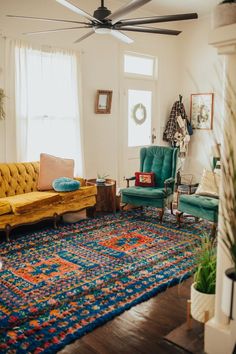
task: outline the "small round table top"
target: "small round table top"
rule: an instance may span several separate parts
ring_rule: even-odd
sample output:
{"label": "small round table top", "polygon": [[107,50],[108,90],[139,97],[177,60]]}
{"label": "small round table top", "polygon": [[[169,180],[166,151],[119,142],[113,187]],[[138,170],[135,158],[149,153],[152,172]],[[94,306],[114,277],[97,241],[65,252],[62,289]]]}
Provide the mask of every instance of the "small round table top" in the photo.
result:
{"label": "small round table top", "polygon": [[103,183],[99,182],[98,183],[96,179],[88,179],[87,182],[87,184],[91,184],[95,185],[99,187],[107,187],[114,186],[116,183],[116,181],[112,179],[105,179],[105,182]]}

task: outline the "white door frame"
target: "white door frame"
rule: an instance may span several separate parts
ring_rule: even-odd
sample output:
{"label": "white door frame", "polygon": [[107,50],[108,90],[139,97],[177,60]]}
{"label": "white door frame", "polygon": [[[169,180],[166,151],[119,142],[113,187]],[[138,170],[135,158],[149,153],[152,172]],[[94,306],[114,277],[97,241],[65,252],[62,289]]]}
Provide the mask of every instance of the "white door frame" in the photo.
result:
{"label": "white door frame", "polygon": [[[118,183],[120,187],[125,187],[124,177],[129,177],[133,176],[135,172],[139,170],[139,154],[141,146],[133,147],[128,147],[128,89],[151,91],[152,93],[152,111],[151,136],[153,132],[156,137],[155,141],[152,143],[157,144],[157,130],[159,126],[158,122],[158,118],[157,89],[158,85],[156,71],[153,77],[142,76],[142,75],[125,74],[124,71],[123,65],[121,65],[121,69],[120,106],[120,118],[118,127],[119,135],[119,147],[120,145],[119,154]],[[125,52],[121,52],[121,61],[123,64],[123,59]],[[137,169],[134,171],[132,170],[132,166]],[[131,166],[129,170],[129,162]]]}

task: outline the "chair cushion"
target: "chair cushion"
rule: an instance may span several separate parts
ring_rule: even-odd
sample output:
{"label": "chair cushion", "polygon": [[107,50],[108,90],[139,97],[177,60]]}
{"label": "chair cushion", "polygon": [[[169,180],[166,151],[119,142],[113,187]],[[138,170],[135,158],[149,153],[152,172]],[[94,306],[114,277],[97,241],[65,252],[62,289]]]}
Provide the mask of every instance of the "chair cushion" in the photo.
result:
{"label": "chair cushion", "polygon": [[154,187],[155,185],[154,177],[155,177],[154,173],[153,172],[147,173],[149,172],[135,172],[135,186],[148,187]]}
{"label": "chair cushion", "polygon": [[197,208],[201,208],[213,210],[217,211],[218,210],[219,200],[216,198],[215,198],[193,194],[194,195],[181,195],[179,199],[180,207],[181,209],[181,204],[183,207],[183,204],[188,205],[190,205]]}
{"label": "chair cushion", "polygon": [[74,174],[74,160],[61,158],[46,154],[42,153],[41,155],[40,153],[40,165],[38,183],[38,190],[51,190],[52,188],[52,183],[56,178],[63,177],[73,178]]}
{"label": "chair cushion", "polygon": [[31,212],[35,209],[37,209],[40,207],[46,206],[52,204],[50,203],[59,202],[61,199],[60,195],[54,192],[40,192],[36,191],[38,192],[32,192],[13,196],[2,198],[2,200],[8,202],[10,205],[13,213],[16,214],[21,214],[29,212]]}
{"label": "chair cushion", "polygon": [[53,189],[58,192],[66,192],[78,190],[80,187],[80,182],[76,180],[69,178],[65,177],[61,177],[56,179],[52,182]]}
{"label": "chair cushion", "polygon": [[135,196],[133,197],[149,198],[162,199],[172,194],[172,192],[171,188],[167,188],[167,194],[164,188],[143,187],[138,187],[134,186],[134,187],[125,188],[121,190],[121,194],[124,195]]}
{"label": "chair cushion", "polygon": [[218,209],[219,199],[205,196],[195,195],[181,195],[179,199],[178,210],[184,213],[185,213],[216,223],[218,220]]}
{"label": "chair cushion", "polygon": [[6,214],[11,213],[11,207],[8,201],[0,201],[0,215],[2,215]]}

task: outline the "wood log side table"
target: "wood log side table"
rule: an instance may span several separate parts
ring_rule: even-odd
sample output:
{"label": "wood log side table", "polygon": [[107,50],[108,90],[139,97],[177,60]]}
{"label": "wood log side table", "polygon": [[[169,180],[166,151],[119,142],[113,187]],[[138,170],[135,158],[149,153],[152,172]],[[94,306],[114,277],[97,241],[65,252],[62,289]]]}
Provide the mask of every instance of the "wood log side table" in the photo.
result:
{"label": "wood log side table", "polygon": [[96,207],[96,211],[101,212],[111,212],[115,213],[116,211],[116,181],[112,179],[107,179],[106,178],[105,183],[98,183],[97,184],[96,179],[88,179],[86,182],[87,185],[96,185],[97,187]]}

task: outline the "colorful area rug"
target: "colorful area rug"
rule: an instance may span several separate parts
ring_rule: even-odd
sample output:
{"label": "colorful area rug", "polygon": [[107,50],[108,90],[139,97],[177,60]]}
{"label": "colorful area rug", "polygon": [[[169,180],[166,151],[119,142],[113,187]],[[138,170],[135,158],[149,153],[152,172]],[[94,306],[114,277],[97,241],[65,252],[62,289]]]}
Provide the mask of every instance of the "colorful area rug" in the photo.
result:
{"label": "colorful area rug", "polygon": [[86,220],[73,224],[61,226],[58,230],[50,229],[23,235],[10,243],[1,243],[0,254],[3,259],[4,265],[0,275],[0,353],[20,353],[54,353],[76,339],[124,311],[188,277],[193,268],[193,255],[199,243],[201,235],[206,229],[205,224],[186,223],[181,230],[177,228],[175,217],[170,215],[161,226],[158,222],[156,210],[148,209],[143,213],[138,210]]}

